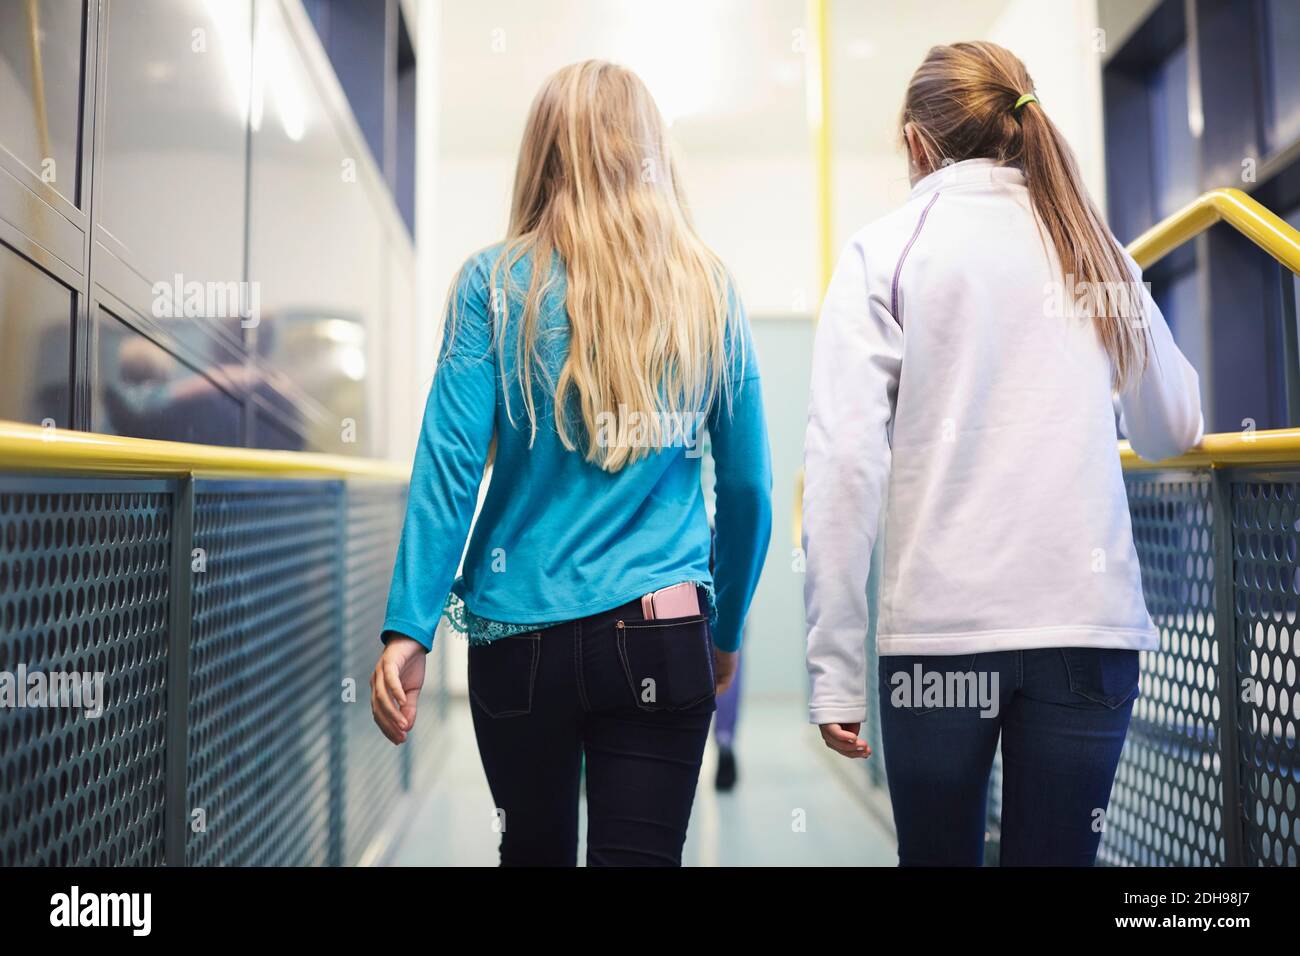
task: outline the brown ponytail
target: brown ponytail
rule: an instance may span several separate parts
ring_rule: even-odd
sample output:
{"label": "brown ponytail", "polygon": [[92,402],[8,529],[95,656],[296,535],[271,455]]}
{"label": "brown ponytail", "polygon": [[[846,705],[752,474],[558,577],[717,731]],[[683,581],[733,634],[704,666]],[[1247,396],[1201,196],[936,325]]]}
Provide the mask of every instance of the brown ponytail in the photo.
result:
{"label": "brown ponytail", "polygon": [[[1017,100],[1034,89],[1025,65],[1006,48],[987,42],[965,42],[932,48],[909,82],[900,125],[914,128],[930,168],[973,158],[987,158],[1022,169],[1034,210],[1060,261],[1063,280],[1085,283],[1090,290],[1129,289],[1134,280],[1123,252],[1084,189],[1072,149],[1035,98],[1016,107]],[[1097,333],[1115,368],[1114,385],[1121,387],[1146,365],[1147,345],[1140,316],[1103,308],[1094,315]],[[1129,294],[1127,301],[1141,305],[1141,297]],[[1105,302],[1108,298],[1093,291],[1093,301]]]}

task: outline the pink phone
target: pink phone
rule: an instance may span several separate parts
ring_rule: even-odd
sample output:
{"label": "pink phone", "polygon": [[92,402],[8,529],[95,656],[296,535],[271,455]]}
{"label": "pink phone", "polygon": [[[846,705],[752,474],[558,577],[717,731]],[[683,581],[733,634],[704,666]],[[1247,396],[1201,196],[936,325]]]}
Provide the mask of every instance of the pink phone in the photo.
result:
{"label": "pink phone", "polygon": [[650,620],[697,616],[701,613],[696,585],[691,582],[683,582],[642,596],[642,611],[646,620]]}

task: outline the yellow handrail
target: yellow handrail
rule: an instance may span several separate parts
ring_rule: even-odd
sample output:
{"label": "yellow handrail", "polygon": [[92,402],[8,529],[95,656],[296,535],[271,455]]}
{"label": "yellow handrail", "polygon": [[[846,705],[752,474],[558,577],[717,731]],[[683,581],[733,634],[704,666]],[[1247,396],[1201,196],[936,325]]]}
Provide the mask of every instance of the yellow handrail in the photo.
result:
{"label": "yellow handrail", "polygon": [[129,438],[0,421],[0,469],[11,470],[89,474],[224,477],[371,479],[406,482],[411,468],[401,462],[322,454],[248,449]]}
{"label": "yellow handrail", "polygon": [[[409,479],[409,466],[399,462],[330,455],[235,448],[127,438],[0,421],[0,467],[36,471],[74,471],[78,473],[343,478],[351,477],[401,481]],[[1139,236],[1127,249],[1144,268],[1220,221],[1228,223],[1293,272],[1300,273],[1300,232],[1240,190],[1227,188],[1210,191]],[[1124,441],[1119,446],[1124,468],[1188,468],[1300,461],[1300,428],[1258,432],[1213,434],[1184,456],[1155,464],[1140,459]]]}
{"label": "yellow handrail", "polygon": [[[1236,188],[1221,188],[1206,193],[1149,229],[1127,246],[1129,252],[1143,269],[1157,261],[1220,221],[1230,225],[1291,271],[1300,274],[1300,232],[1257,201]],[[1210,434],[1196,447],[1183,456],[1157,463],[1148,462],[1136,455],[1126,440],[1118,443],[1124,469],[1224,467],[1239,464],[1278,464],[1300,461],[1300,429],[1282,429],[1256,432]]]}
{"label": "yellow handrail", "polygon": [[1182,456],[1154,463],[1141,458],[1132,450],[1128,441],[1120,441],[1119,446],[1122,464],[1126,470],[1187,469],[1257,464],[1283,464],[1300,462],[1300,429],[1290,428],[1252,432],[1207,434],[1199,445]]}
{"label": "yellow handrail", "polygon": [[1170,216],[1153,226],[1128,245],[1129,252],[1143,269],[1158,261],[1174,249],[1221,221],[1233,227],[1294,273],[1300,273],[1300,232],[1257,201],[1236,188],[1222,188],[1209,191]]}

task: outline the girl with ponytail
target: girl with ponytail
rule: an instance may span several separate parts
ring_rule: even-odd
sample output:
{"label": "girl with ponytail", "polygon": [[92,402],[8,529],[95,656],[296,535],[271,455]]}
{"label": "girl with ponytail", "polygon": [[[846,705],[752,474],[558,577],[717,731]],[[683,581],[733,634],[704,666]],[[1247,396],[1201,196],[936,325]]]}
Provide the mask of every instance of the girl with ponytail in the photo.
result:
{"label": "girl with ponytail", "polygon": [[[988,779],[999,744],[1003,758],[1001,864],[1090,865],[1095,858],[1111,788],[1138,687],[1138,651],[1156,649],[1160,636],[1146,608],[1116,444],[1117,420],[1138,453],[1153,461],[1179,454],[1198,442],[1203,430],[1198,380],[1128,256],[1083,188],[1075,160],[1018,58],[995,44],[980,42],[934,47],[910,80],[900,120],[913,190],[904,206],[858,232],[843,251],[825,299],[816,339],[806,450],[803,515],[811,716],[830,748],[850,758],[872,756],[861,735],[869,700],[864,639],[874,610],[880,666],[875,686],[901,865],[979,865],[983,859]],[[878,526],[888,528],[878,609],[868,607],[867,582]]]}

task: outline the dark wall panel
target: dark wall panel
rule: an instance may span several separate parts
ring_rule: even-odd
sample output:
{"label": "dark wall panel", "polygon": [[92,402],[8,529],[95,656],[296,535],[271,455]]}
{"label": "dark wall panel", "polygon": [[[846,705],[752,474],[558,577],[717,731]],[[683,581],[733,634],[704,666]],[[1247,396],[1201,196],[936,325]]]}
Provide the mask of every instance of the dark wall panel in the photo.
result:
{"label": "dark wall panel", "polygon": [[1196,10],[1201,78],[1200,85],[1204,130],[1199,146],[1202,168],[1201,185],[1203,189],[1243,184],[1243,161],[1261,157],[1259,85],[1260,26],[1255,15],[1255,5],[1234,0],[1198,0]]}
{"label": "dark wall panel", "polygon": [[1248,239],[1227,227],[1216,229],[1203,238],[1209,267],[1207,312],[1209,337],[1209,354],[1214,382],[1212,401],[1204,404],[1208,431],[1235,432],[1253,426],[1261,430],[1288,426],[1282,328],[1270,304],[1276,294],[1279,274],[1277,265]]}

